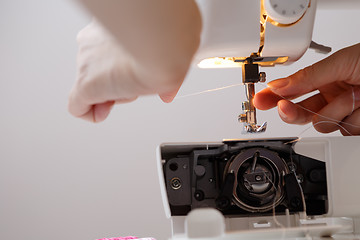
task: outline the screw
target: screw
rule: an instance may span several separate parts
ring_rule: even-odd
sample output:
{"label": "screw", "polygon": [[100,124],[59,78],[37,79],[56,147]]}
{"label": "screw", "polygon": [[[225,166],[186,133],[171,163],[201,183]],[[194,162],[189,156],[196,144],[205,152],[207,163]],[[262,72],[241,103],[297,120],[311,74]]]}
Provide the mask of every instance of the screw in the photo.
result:
{"label": "screw", "polygon": [[264,72],[260,72],[259,75],[259,81],[263,83],[266,81],[266,73]]}
{"label": "screw", "polygon": [[261,181],[262,179],[263,178],[259,175],[256,175],[255,180],[257,181]]}
{"label": "screw", "polygon": [[247,122],[247,115],[245,114],[240,114],[238,118],[238,121],[242,123]]}
{"label": "screw", "polygon": [[230,203],[229,199],[223,196],[222,196],[217,199],[216,200],[216,204],[217,208],[222,209],[220,210],[224,210],[229,207]]}
{"label": "screw", "polygon": [[181,180],[178,178],[174,178],[172,179],[171,180],[171,185],[172,189],[176,190],[180,188],[181,188]]}
{"label": "screw", "polygon": [[201,201],[204,200],[205,195],[203,194],[205,193],[201,190],[196,190],[194,194],[194,196],[197,201]]}

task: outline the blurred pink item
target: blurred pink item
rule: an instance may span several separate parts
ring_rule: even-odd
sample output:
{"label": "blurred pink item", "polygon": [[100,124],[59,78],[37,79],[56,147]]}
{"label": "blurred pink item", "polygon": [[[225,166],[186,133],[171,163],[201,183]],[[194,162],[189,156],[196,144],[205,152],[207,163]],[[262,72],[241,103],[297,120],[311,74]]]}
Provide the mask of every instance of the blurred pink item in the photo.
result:
{"label": "blurred pink item", "polygon": [[131,236],[126,236],[128,237],[122,237],[112,238],[108,238],[96,239],[99,240],[128,240],[132,239],[145,240],[156,240],[153,238],[139,238]]}
{"label": "blurred pink item", "polygon": [[100,240],[126,240],[135,239],[139,239],[137,237],[129,236],[125,237],[121,237],[113,238],[107,238],[97,239]]}

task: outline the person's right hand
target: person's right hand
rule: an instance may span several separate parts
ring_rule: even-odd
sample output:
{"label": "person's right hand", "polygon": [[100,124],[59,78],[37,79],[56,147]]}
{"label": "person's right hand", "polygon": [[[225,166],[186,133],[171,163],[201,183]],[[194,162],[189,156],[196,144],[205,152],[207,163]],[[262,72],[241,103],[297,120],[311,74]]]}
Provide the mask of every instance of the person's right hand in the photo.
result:
{"label": "person's right hand", "polygon": [[[259,109],[266,110],[277,106],[281,119],[287,123],[294,124],[304,124],[312,122],[316,130],[323,133],[329,133],[339,129],[343,135],[360,135],[360,43],[353,46],[340,50],[329,57],[311,66],[307,67],[288,77],[270,82],[267,88],[256,94],[254,100],[254,105]],[[293,103],[289,101],[316,90],[320,92],[298,103]]]}

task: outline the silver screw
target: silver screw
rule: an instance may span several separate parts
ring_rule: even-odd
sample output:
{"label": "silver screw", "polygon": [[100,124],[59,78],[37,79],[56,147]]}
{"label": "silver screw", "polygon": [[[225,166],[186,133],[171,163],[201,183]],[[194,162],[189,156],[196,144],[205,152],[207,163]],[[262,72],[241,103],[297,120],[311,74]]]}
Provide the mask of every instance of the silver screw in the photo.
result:
{"label": "silver screw", "polygon": [[266,73],[264,72],[260,72],[259,75],[259,81],[263,83],[266,81]]}
{"label": "silver screw", "polygon": [[180,188],[181,188],[181,180],[178,178],[174,178],[172,179],[171,180],[171,185],[172,189],[176,190]]}
{"label": "silver screw", "polygon": [[242,123],[246,123],[247,121],[247,114],[240,114],[238,117],[238,121]]}

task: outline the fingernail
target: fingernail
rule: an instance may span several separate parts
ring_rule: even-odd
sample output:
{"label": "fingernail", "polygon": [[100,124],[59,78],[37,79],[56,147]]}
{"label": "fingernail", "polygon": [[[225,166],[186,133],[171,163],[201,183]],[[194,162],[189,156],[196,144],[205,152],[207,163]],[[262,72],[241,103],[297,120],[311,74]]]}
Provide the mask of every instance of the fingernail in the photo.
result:
{"label": "fingernail", "polygon": [[275,90],[286,86],[287,84],[288,86],[289,80],[290,79],[285,78],[283,79],[281,79],[275,80],[267,84],[268,86],[271,90]]}
{"label": "fingernail", "polygon": [[284,112],[282,108],[282,106],[280,103],[278,106],[278,112],[281,118],[285,120],[289,119],[288,118],[286,114]]}
{"label": "fingernail", "polygon": [[354,91],[354,95],[355,101],[360,101],[360,88],[357,88],[352,91]]}

